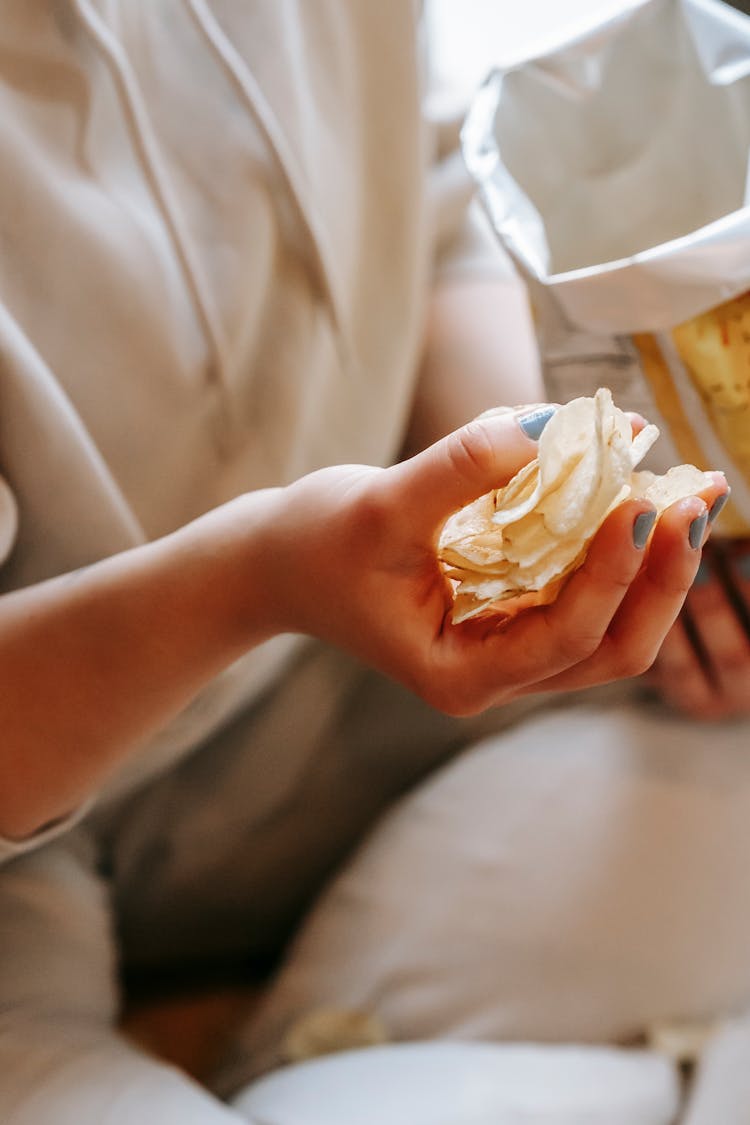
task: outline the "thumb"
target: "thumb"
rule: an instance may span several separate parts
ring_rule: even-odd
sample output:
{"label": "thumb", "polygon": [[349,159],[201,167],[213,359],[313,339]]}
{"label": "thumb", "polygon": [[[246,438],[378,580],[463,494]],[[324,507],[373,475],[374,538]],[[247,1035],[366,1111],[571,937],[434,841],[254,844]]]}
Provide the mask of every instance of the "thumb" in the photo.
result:
{"label": "thumb", "polygon": [[392,484],[401,494],[397,500],[419,534],[432,534],[450,514],[489,491],[503,486],[526,464],[538,455],[537,439],[558,407],[544,404],[536,407],[491,412],[474,420],[408,460],[392,467]]}

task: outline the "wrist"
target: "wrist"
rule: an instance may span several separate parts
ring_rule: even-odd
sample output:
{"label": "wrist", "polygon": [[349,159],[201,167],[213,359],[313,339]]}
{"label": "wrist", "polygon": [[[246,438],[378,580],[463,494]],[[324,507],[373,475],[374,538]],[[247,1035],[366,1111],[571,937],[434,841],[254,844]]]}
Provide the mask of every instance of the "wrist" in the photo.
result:
{"label": "wrist", "polygon": [[274,529],[281,517],[283,489],[265,489],[245,494],[209,512],[177,532],[183,581],[187,588],[186,598],[201,618],[210,622],[216,645],[226,661],[234,660],[244,652],[285,629],[285,614],[272,578],[276,569],[282,565],[275,542]]}

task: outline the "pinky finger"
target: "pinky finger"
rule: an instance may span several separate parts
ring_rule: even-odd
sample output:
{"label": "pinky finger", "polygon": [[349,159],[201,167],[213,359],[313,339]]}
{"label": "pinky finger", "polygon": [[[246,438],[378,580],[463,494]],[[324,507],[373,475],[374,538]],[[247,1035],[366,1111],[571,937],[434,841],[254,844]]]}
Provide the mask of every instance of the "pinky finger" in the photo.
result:
{"label": "pinky finger", "polygon": [[546,681],[542,687],[551,690],[567,690],[639,675],[652,666],[666,635],[675,622],[697,571],[701,552],[694,544],[701,536],[708,510],[706,503],[698,497],[690,497],[671,506],[660,518],[652,535],[647,557],[623,598],[597,650],[583,663]]}

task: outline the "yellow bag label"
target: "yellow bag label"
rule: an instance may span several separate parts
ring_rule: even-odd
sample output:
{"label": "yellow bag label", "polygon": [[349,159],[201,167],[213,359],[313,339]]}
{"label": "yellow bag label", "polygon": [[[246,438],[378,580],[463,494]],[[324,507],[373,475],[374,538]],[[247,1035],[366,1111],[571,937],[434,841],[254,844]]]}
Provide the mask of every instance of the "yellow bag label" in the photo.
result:
{"label": "yellow bag label", "polygon": [[[639,353],[642,368],[658,408],[682,457],[702,469],[726,467],[715,463],[714,441],[718,440],[746,482],[750,485],[750,295],[750,291],[680,324],[669,332],[636,334],[633,341]],[[750,526],[730,501],[721,515],[721,528],[724,533],[732,535],[749,535]]]}

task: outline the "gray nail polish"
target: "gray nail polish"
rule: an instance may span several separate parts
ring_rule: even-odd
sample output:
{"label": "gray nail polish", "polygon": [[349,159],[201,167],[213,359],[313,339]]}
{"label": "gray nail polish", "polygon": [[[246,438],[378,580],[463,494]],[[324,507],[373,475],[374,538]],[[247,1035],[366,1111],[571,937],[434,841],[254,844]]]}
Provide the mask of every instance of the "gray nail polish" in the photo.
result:
{"label": "gray nail polish", "polygon": [[690,547],[694,549],[699,549],[702,545],[708,520],[708,511],[695,518],[690,524],[688,536]]}
{"label": "gray nail polish", "polygon": [[709,512],[709,516],[708,517],[709,523],[713,523],[720,513],[728,500],[731,493],[731,488],[727,492],[717,497]]}
{"label": "gray nail polish", "polygon": [[701,586],[706,584],[711,580],[712,574],[711,569],[705,559],[701,559],[698,569],[693,582],[693,586]]}
{"label": "gray nail polish", "polygon": [[633,542],[636,548],[640,550],[644,548],[647,542],[656,519],[656,511],[646,511],[641,513],[635,518],[633,526]]}
{"label": "gray nail polish", "polygon": [[550,404],[519,419],[519,425],[528,438],[534,440],[538,440],[547,424],[558,408]]}
{"label": "gray nail polish", "polygon": [[750,581],[750,554],[742,554],[735,557],[734,562],[734,566],[738,574],[743,580]]}

